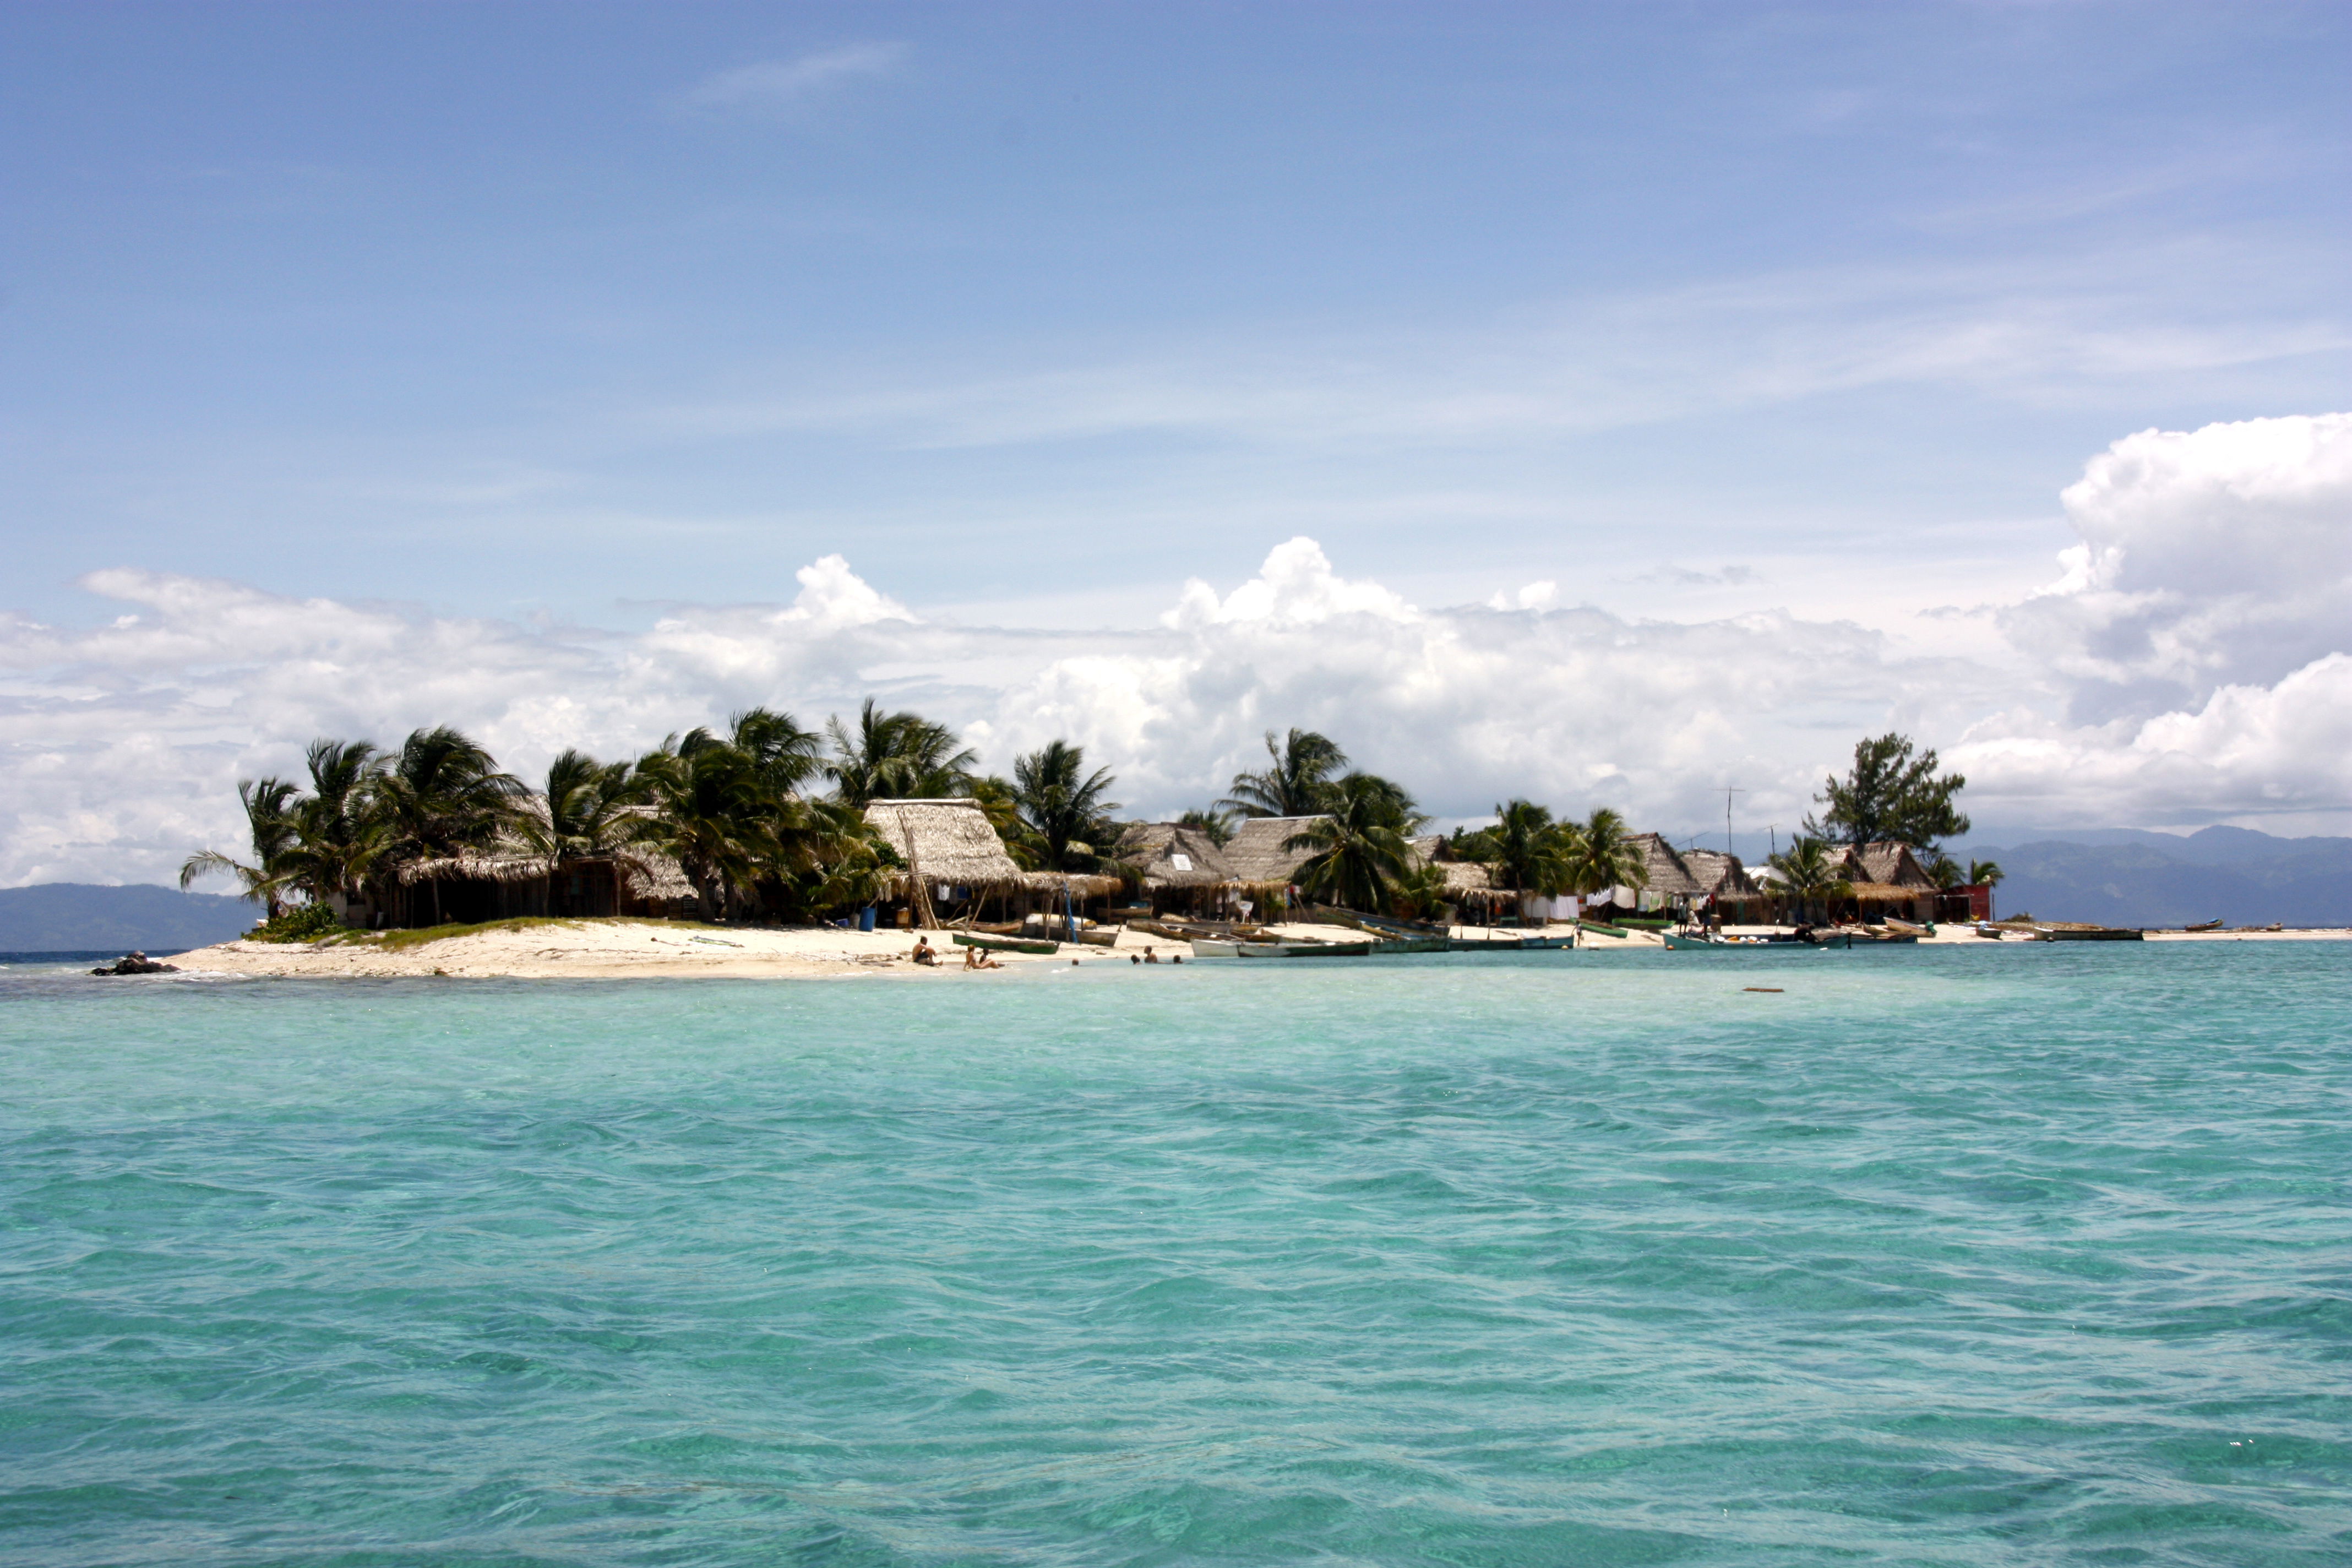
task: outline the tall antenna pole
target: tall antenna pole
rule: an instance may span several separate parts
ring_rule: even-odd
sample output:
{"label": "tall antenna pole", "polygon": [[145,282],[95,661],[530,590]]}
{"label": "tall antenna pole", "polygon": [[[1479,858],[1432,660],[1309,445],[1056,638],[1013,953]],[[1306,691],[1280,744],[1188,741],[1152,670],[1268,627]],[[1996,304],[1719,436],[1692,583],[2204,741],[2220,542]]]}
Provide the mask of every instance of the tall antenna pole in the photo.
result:
{"label": "tall antenna pole", "polygon": [[1732,799],[1735,795],[1748,792],[1735,786],[1726,786],[1727,855],[1731,855],[1735,853],[1732,843]]}

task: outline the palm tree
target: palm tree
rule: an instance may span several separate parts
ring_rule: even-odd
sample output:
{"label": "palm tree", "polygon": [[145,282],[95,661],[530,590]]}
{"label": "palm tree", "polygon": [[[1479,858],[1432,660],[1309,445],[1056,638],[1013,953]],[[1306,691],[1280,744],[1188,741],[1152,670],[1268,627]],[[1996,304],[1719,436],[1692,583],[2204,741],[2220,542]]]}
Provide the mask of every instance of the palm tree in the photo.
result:
{"label": "palm tree", "polygon": [[969,786],[976,752],[961,747],[953,731],[910,711],[884,714],[870,696],[864,702],[854,732],[836,717],[827,722],[835,754],[822,764],[824,773],[835,781],[841,799],[860,807],[877,798],[937,798],[961,795]]}
{"label": "palm tree", "polygon": [[1309,897],[1367,912],[1378,912],[1389,907],[1392,885],[1411,873],[1409,847],[1403,832],[1392,824],[1394,802],[1381,782],[1369,775],[1353,775],[1329,789],[1323,801],[1324,809],[1284,842],[1285,850],[1311,852],[1295,874],[1297,886]]}
{"label": "palm tree", "polygon": [[1264,738],[1272,765],[1259,772],[1236,773],[1227,797],[1216,804],[1248,817],[1287,817],[1313,816],[1326,809],[1332,775],[1347,764],[1347,757],[1336,743],[1318,732],[1293,728],[1280,743],[1270,730]]}
{"label": "palm tree", "polygon": [[[499,770],[488,750],[452,727],[438,726],[413,731],[374,781],[370,812],[383,826],[390,841],[383,858],[392,866],[453,858],[467,852],[484,852],[494,848],[504,835],[523,826],[522,797],[529,792],[519,779]],[[438,879],[430,879],[434,920],[439,917]]]}
{"label": "palm tree", "polygon": [[1965,874],[1960,865],[1947,853],[1938,850],[1933,856],[1925,868],[1935,887],[1940,889],[1948,889],[1963,883]]}
{"label": "palm tree", "polygon": [[294,838],[285,852],[286,882],[318,902],[340,896],[348,904],[363,900],[381,909],[382,901],[371,896],[391,837],[376,808],[376,790],[387,762],[372,742],[339,742],[320,737],[306,751],[306,764],[311,788],[293,802]]}
{"label": "palm tree", "polygon": [[972,780],[968,789],[992,827],[1004,844],[1009,856],[1024,870],[1037,868],[1043,847],[1023,817],[1014,784],[1000,776],[989,775]]}
{"label": "palm tree", "polygon": [[1990,888],[1999,884],[2005,877],[2005,873],[1996,861],[1970,859],[1967,875],[1969,885]]}
{"label": "palm tree", "polygon": [[1411,795],[1402,786],[1380,775],[1356,771],[1345,775],[1329,787],[1342,793],[1362,793],[1380,821],[1403,834],[1415,833],[1426,821]]}
{"label": "palm tree", "polygon": [[1013,794],[1024,824],[1042,843],[1045,869],[1083,869],[1109,847],[1108,814],[1118,809],[1118,803],[1103,798],[1115,780],[1108,768],[1085,774],[1083,749],[1057,739],[1040,750],[1015,760]]}
{"label": "palm tree", "polygon": [[1522,798],[1496,805],[1490,872],[1496,886],[1511,889],[1519,894],[1523,916],[1528,900],[1552,898],[1569,889],[1576,878],[1571,858],[1576,848],[1574,828],[1553,822],[1549,809]]}
{"label": "palm tree", "polygon": [[1570,875],[1569,890],[1588,896],[1618,887],[1641,888],[1646,885],[1646,864],[1641,849],[1634,842],[1622,816],[1612,808],[1597,807],[1583,824],[1570,825],[1571,837],[1568,851]]}
{"label": "palm tree", "polygon": [[567,749],[550,764],[544,797],[545,818],[526,817],[522,837],[553,868],[575,860],[612,856],[646,837],[647,820],[641,809],[649,790],[628,761],[604,763],[576,749]]}
{"label": "palm tree", "polygon": [[1199,831],[1214,845],[1221,848],[1230,842],[1234,835],[1234,816],[1229,811],[1212,809],[1207,811],[1189,810],[1180,815],[1177,825]]}
{"label": "palm tree", "polygon": [[231,875],[239,882],[244,898],[265,904],[266,918],[275,920],[282,911],[288,869],[287,853],[294,845],[298,828],[289,806],[299,789],[289,781],[267,776],[259,781],[238,781],[237,791],[247,822],[253,858],[250,866],[214,850],[199,851],[182,865],[178,885],[184,890],[200,878],[218,874]]}
{"label": "palm tree", "polygon": [[1793,840],[1789,850],[1769,858],[1768,864],[1780,874],[1789,892],[1798,899],[1801,910],[1820,899],[1843,897],[1850,889],[1850,883],[1839,874],[1838,864],[1832,860],[1826,842],[1821,838],[1801,836]]}
{"label": "palm tree", "polygon": [[760,864],[769,859],[769,798],[756,760],[730,742],[699,728],[683,737],[674,735],[637,763],[634,773],[644,784],[654,814],[650,839],[677,860],[682,873],[694,885],[706,915],[723,920],[738,907]]}

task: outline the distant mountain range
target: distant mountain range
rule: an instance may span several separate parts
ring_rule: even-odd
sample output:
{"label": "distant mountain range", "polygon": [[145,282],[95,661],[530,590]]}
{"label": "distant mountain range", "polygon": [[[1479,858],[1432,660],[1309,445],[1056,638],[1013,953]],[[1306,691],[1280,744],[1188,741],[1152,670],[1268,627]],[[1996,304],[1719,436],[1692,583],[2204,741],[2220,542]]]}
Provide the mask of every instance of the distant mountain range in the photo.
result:
{"label": "distant mountain range", "polygon": [[188,893],[171,888],[150,885],[106,886],[63,883],[0,889],[0,952],[173,951],[202,946],[232,939],[251,927],[259,919],[259,906],[234,897]]}
{"label": "distant mountain range", "polygon": [[[1956,857],[1996,860],[2006,873],[1996,892],[1998,912],[2126,926],[2179,926],[2219,918],[2232,925],[2352,926],[2352,837],[2281,838],[2240,827],[2214,826],[2183,837],[2135,829],[2072,830],[2032,835],[2003,847],[1971,839],[1952,848]],[[0,890],[0,952],[175,951],[232,939],[255,924],[260,910],[243,900],[149,885],[48,884]]]}
{"label": "distant mountain range", "polygon": [[2241,827],[2211,826],[2185,837],[2127,829],[2077,831],[1997,847],[1971,841],[1955,856],[1998,861],[2006,876],[1995,891],[1998,912],[2126,926],[2179,926],[2219,918],[2232,925],[2352,926],[2352,837],[2281,838]]}

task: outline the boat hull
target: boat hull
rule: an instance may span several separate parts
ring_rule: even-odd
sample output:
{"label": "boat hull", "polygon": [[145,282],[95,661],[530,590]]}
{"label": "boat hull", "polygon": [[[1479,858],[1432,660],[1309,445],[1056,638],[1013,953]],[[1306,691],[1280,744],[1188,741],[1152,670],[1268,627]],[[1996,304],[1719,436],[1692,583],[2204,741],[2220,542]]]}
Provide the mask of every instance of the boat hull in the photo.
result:
{"label": "boat hull", "polygon": [[962,932],[954,932],[951,939],[956,945],[985,950],[1049,955],[1058,952],[1058,944],[1055,942]]}

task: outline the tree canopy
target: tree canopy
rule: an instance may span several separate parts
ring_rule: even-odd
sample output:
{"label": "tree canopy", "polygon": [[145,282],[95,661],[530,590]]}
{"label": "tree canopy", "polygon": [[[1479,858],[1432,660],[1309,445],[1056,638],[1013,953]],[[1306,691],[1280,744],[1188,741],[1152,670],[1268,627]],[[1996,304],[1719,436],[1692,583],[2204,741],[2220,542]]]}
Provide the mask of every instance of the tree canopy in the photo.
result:
{"label": "tree canopy", "polygon": [[1910,737],[1891,732],[1857,742],[1853,767],[1844,778],[1829,777],[1815,802],[1825,808],[1817,819],[1809,816],[1800,831],[1832,843],[1855,845],[1889,840],[1908,844],[1932,859],[1945,838],[1967,834],[1970,824],[1954,802],[1967,780],[1960,773],[1937,774],[1938,757],[1933,748],[1917,752]]}

